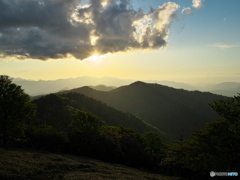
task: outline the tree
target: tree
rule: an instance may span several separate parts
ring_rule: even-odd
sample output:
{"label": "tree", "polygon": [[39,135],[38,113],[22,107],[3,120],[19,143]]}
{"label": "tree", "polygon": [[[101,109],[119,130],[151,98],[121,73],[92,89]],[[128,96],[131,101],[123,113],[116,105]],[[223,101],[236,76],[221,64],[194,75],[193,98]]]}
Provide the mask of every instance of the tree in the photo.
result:
{"label": "tree", "polygon": [[228,119],[230,121],[235,122],[239,122],[240,120],[240,94],[237,96],[235,96],[228,99],[224,101],[225,100],[218,100],[211,104],[210,105],[218,114],[224,118]]}
{"label": "tree", "polygon": [[223,171],[227,172],[236,171],[240,171],[240,146],[237,144],[240,140],[240,96],[237,96],[224,101],[225,100],[220,100],[216,101],[211,105],[216,112],[222,116],[222,118],[212,123],[207,124],[202,130],[195,130],[189,140],[183,141],[173,145],[168,149],[168,155],[165,160],[173,164],[180,164],[182,167],[196,171],[199,171],[209,173],[210,170],[217,171]]}
{"label": "tree", "polygon": [[103,126],[105,122],[100,119],[100,118],[89,112],[81,111],[82,110],[78,110],[72,115],[73,117],[73,119],[69,126],[72,130],[85,132],[94,133],[99,133],[99,132]]}
{"label": "tree", "polygon": [[164,146],[161,138],[158,133],[154,132],[153,132],[149,131],[151,132],[146,132],[142,135],[145,143],[146,149],[151,155],[152,157],[157,156],[162,156],[163,154],[163,146]]}
{"label": "tree", "polygon": [[6,146],[10,135],[13,134],[14,130],[20,125],[22,120],[31,116],[35,113],[36,106],[30,102],[30,97],[24,91],[21,87],[13,83],[12,84],[12,79],[5,75],[1,75],[0,78],[0,133],[2,134],[2,138],[3,146]]}

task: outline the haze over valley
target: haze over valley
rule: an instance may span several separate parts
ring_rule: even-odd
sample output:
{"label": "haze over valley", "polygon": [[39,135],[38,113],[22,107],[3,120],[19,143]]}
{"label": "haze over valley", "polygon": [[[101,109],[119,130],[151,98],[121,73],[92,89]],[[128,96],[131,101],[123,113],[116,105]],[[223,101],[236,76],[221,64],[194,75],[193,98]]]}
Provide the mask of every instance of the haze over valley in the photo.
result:
{"label": "haze over valley", "polygon": [[[13,82],[17,84],[22,86],[26,93],[32,96],[47,94],[65,90],[69,90],[74,88],[78,88],[84,86],[89,86],[95,89],[105,91],[113,89],[124,85],[128,85],[139,80],[127,79],[122,79],[107,77],[98,78],[85,76],[86,77],[71,78],[67,79],[47,80],[49,81],[43,80],[36,81],[17,78],[13,78]],[[201,85],[197,84],[190,84],[172,81],[146,80],[142,82],[150,83],[154,83],[171,87],[178,89],[183,89],[192,91],[196,90],[206,92],[210,92],[216,94],[232,97],[237,95],[240,91],[240,83],[236,82],[226,82],[215,84],[205,84]]]}

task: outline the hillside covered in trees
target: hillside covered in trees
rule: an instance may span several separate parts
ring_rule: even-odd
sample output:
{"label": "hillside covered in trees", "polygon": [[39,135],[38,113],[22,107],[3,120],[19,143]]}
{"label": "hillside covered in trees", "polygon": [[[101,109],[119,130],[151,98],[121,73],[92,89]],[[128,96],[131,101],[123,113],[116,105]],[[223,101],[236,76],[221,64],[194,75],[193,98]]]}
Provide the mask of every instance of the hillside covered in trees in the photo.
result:
{"label": "hillside covered in trees", "polygon": [[100,101],[93,99],[82,94],[76,93],[69,93],[65,94],[53,94],[47,95],[33,101],[33,103],[37,104],[38,110],[36,116],[42,122],[58,128],[59,129],[63,129],[67,127],[71,120],[71,115],[77,110],[79,110],[92,113],[103,120],[107,125],[112,126],[121,126],[134,129],[137,132],[142,133],[147,131],[151,131],[160,132],[158,129],[138,118],[132,114],[123,112],[109,106],[108,106]]}
{"label": "hillside covered in trees", "polygon": [[175,140],[181,138],[185,139],[189,138],[193,130],[203,128],[206,123],[213,122],[220,116],[208,105],[218,99],[226,99],[226,97],[204,92],[194,91],[189,91],[180,89],[176,89],[156,84],[151,84],[140,82],[135,82],[135,83],[115,89],[111,91],[105,92],[95,90],[88,87],[77,88],[66,92],[75,92],[84,94],[88,96],[106,103],[111,106],[123,111],[128,112],[140,118],[164,132],[169,140]]}
{"label": "hillside covered in trees", "polygon": [[[51,94],[40,98],[30,102],[30,98],[21,87],[13,83],[11,79],[7,76],[0,76],[0,138],[1,142],[0,157],[0,177],[11,179],[10,169],[16,169],[16,163],[6,158],[5,154],[11,153],[9,149],[28,149],[36,151],[47,151],[80,156],[85,156],[98,159],[112,163],[122,164],[150,171],[156,173],[192,179],[208,179],[210,171],[221,172],[240,172],[240,146],[236,143],[240,141],[240,96],[219,99],[210,103],[210,107],[219,117],[219,119],[213,119],[211,123],[205,124],[202,129],[194,130],[189,139],[172,142],[164,140],[161,132],[131,114],[122,112],[110,107],[103,103],[78,93],[68,92],[61,94]],[[153,107],[150,102],[158,102],[160,97],[162,98],[162,102],[167,99],[171,102],[179,103],[178,95],[190,103],[189,110],[191,103],[209,101],[213,95],[205,96],[199,92],[191,92],[189,96],[184,92],[167,89],[154,85],[148,85],[138,82],[129,86],[123,87],[110,91],[112,93],[121,93],[125,92],[125,98],[130,102],[136,102],[128,106],[140,104],[144,99],[150,107]],[[68,173],[65,165],[54,161],[49,162],[48,171],[53,178],[56,174],[61,179],[65,179],[60,173],[59,167],[65,169],[63,173]],[[28,179],[26,174],[32,171],[37,171],[37,162],[33,168],[30,164],[21,171],[22,176],[17,177],[20,179]],[[35,157],[42,156],[36,153],[32,157],[32,162],[36,162]],[[85,87],[83,89],[95,92],[99,95],[97,91]],[[155,96],[150,96],[147,92],[156,92]],[[175,95],[169,96],[168,92],[175,92]],[[201,104],[198,104],[199,111],[205,107],[201,108]],[[136,91],[136,86],[141,87],[139,91]],[[172,124],[172,126],[179,126],[179,124]],[[163,93],[161,96],[156,91]],[[1,165],[7,163],[7,167]],[[183,126],[188,126],[187,122]],[[200,96],[195,97],[196,93]],[[133,96],[135,93],[138,97]],[[15,156],[11,157],[16,160]],[[129,92],[129,88],[133,90]]]}

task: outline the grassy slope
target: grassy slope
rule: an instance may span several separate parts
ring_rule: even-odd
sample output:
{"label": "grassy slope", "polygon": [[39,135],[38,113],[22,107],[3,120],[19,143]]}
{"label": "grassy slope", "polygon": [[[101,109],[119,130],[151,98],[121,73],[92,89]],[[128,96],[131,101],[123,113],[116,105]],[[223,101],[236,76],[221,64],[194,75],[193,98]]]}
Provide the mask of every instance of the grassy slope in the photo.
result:
{"label": "grassy slope", "polygon": [[91,159],[84,157],[65,155],[60,155],[48,153],[44,153],[36,152],[25,150],[7,150],[0,147],[0,179],[6,179],[29,180],[49,180],[47,179],[56,180],[60,179],[69,180],[67,179],[76,180],[93,180],[97,179],[108,180],[112,179],[117,180],[131,180],[135,179],[140,180],[146,179],[157,180],[176,180],[181,178],[170,177],[164,176],[157,174],[153,174],[132,168],[120,165],[111,164]]}

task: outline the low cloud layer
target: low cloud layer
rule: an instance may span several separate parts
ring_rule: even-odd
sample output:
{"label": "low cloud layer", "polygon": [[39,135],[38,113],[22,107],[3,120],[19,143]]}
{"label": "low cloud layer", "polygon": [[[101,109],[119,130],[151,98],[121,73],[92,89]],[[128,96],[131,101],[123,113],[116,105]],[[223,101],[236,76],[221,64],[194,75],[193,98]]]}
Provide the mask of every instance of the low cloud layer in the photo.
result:
{"label": "low cloud layer", "polygon": [[85,59],[94,54],[94,53],[103,54],[142,49],[157,49],[166,46],[169,33],[169,27],[180,6],[172,2],[168,2],[155,9],[151,9],[149,13],[145,13],[140,9],[134,9],[130,0],[101,0],[103,1],[94,0],[84,1],[74,0],[0,0],[0,57],[14,57],[20,59],[39,59],[43,60],[64,58],[71,55],[77,59]]}
{"label": "low cloud layer", "polygon": [[226,44],[220,43],[216,43],[212,45],[210,45],[218,48],[220,48],[222,50],[234,48],[239,48],[240,46],[239,44]]}

